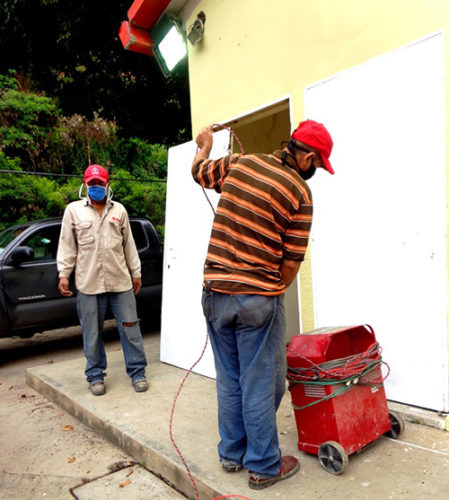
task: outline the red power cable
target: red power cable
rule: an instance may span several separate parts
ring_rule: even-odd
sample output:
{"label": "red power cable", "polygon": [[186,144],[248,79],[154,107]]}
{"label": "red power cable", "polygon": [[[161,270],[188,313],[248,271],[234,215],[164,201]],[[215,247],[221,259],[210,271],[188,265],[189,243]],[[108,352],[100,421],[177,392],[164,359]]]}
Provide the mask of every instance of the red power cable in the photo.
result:
{"label": "red power cable", "polygon": [[[206,341],[202,353],[198,359],[187,372],[180,385],[177,392],[173,403],[170,417],[169,428],[170,439],[187,472],[194,489],[195,500],[199,500],[199,492],[196,483],[190,470],[185,460],[174,439],[173,434],[173,421],[175,408],[178,397],[187,379],[195,366],[199,363],[203,356],[207,347],[208,341],[208,333],[206,333]],[[212,500],[220,500],[226,498],[231,498],[235,497],[240,498],[244,500],[251,500],[246,497],[234,494],[230,495],[226,495],[213,498]]]}
{"label": "red power cable", "polygon": [[[318,365],[309,359],[287,348],[288,353],[307,362],[311,366],[305,367],[289,367],[288,379],[301,380],[307,380],[314,381],[330,379],[335,380],[342,380],[359,375],[370,365],[384,363],[388,369],[388,365],[381,360],[381,346],[376,342],[367,348],[364,352],[356,354],[350,357],[333,360],[335,364],[341,361],[341,365],[333,368],[329,367],[324,368],[325,365],[329,365],[329,362]],[[387,378],[388,373],[383,379]]]}
{"label": "red power cable", "polygon": [[239,146],[240,150],[242,154],[245,154],[245,152],[242,144],[235,132],[229,127],[221,124],[214,124],[213,123],[212,128],[220,127],[218,128],[224,129],[229,131],[231,135],[235,138]]}
{"label": "red power cable", "polygon": [[173,420],[176,403],[179,395],[187,379],[195,366],[199,363],[203,356],[205,352],[208,342],[208,333],[206,333],[206,341],[201,355],[188,371],[181,383],[175,396],[171,412],[169,425],[169,429],[170,439],[188,474],[191,482],[193,486],[195,494],[195,499],[198,500],[199,498],[199,494],[197,486],[192,474],[179,449],[173,437]]}

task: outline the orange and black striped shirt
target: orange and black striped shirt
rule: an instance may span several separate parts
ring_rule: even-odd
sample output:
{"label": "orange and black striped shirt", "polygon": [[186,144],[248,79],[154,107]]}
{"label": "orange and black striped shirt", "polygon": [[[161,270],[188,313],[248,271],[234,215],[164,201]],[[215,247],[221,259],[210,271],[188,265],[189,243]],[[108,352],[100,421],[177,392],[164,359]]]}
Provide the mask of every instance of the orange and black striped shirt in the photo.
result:
{"label": "orange and black striped shirt", "polygon": [[280,277],[280,266],[283,259],[302,261],[306,251],[312,222],[313,208],[311,191],[303,179],[292,169],[282,164],[280,150],[270,154],[230,155],[217,160],[199,160],[192,166],[192,174],[196,182],[205,188],[214,189],[221,194],[215,216],[204,271],[204,280],[209,282],[211,289],[222,293],[235,294],[279,295],[285,292],[286,287]]}

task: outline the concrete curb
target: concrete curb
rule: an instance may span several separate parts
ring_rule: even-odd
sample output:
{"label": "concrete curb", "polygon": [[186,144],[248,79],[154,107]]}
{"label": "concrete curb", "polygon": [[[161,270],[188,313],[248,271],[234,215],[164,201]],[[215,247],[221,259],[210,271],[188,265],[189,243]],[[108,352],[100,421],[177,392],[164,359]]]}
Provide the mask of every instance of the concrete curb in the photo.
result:
{"label": "concrete curb", "polygon": [[438,412],[415,407],[410,406],[396,402],[388,401],[388,407],[390,411],[397,412],[404,420],[412,423],[416,423],[429,426],[437,429],[449,431],[449,414],[442,414]]}
{"label": "concrete curb", "polygon": [[[123,425],[111,422],[99,412],[87,408],[65,394],[61,385],[55,380],[39,372],[41,367],[26,369],[26,383],[31,387],[49,400],[57,404],[62,408],[98,434],[122,449],[156,476],[160,478],[175,490],[189,496],[192,491],[192,484],[185,469],[176,463],[177,456],[172,449],[161,449],[160,443],[153,442],[145,436],[135,432]],[[193,464],[190,468],[198,489],[200,500],[208,500],[223,494],[205,484],[196,472]],[[147,466],[151,463],[151,468]],[[173,456],[173,460],[169,459]]]}

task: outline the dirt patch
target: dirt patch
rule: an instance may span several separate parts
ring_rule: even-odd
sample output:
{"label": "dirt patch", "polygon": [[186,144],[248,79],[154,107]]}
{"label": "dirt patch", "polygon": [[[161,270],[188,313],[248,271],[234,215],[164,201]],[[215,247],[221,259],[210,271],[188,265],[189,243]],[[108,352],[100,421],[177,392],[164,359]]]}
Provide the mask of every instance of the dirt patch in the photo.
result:
{"label": "dirt patch", "polygon": [[[48,339],[51,333],[45,334],[48,340],[42,339],[43,335],[33,339],[0,339],[0,354],[2,361],[0,368],[0,441],[2,445],[2,452],[0,456],[0,498],[17,499],[40,498],[53,499],[74,498],[70,495],[69,488],[109,473],[116,463],[131,461],[130,457],[121,450],[100,437],[71,416],[30,388],[25,383],[25,372],[26,368],[70,358],[83,357],[79,330],[66,329],[53,333],[54,338]],[[120,347],[119,341],[112,341],[107,344],[108,349]]]}

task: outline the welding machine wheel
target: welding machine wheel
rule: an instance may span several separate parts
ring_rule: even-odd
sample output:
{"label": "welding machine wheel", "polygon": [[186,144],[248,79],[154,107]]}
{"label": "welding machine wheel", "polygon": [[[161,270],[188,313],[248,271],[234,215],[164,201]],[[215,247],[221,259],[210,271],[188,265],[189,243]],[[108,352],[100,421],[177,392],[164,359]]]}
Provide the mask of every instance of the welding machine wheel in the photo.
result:
{"label": "welding machine wheel", "polygon": [[391,430],[387,431],[384,435],[387,437],[391,438],[396,439],[404,432],[405,428],[405,424],[401,416],[398,414],[394,412],[389,412],[389,414],[391,425]]}
{"label": "welding machine wheel", "polygon": [[333,441],[329,441],[320,445],[318,453],[318,457],[319,461],[322,466],[326,471],[335,475],[341,474],[344,471],[348,464],[348,456],[346,452],[342,446],[337,442]]}

